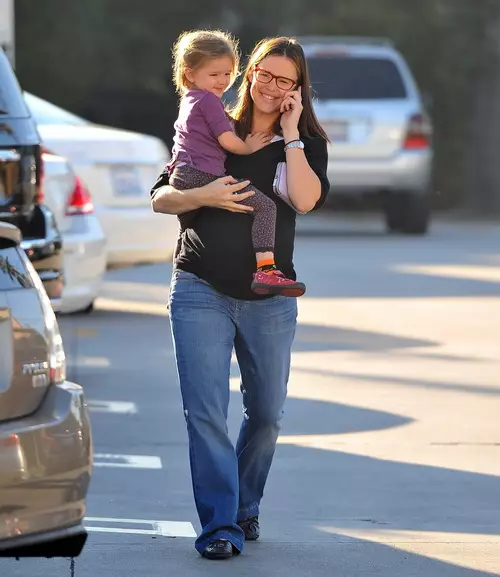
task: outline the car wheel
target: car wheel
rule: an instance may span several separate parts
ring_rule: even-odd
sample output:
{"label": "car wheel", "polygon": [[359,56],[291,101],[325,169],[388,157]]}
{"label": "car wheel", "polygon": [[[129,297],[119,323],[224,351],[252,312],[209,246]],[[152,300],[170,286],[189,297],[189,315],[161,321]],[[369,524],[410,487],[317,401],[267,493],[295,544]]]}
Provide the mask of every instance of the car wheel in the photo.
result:
{"label": "car wheel", "polygon": [[387,197],[386,201],[385,210],[386,224],[389,232],[398,232],[406,234],[413,234],[418,235],[427,233],[430,221],[430,200],[428,194],[421,195],[404,193],[393,193]]}
{"label": "car wheel", "polygon": [[401,232],[403,219],[402,216],[402,205],[400,196],[392,194],[385,199],[385,203],[384,207],[386,224],[388,232]]}
{"label": "car wheel", "polygon": [[92,313],[94,310],[94,301],[92,301],[86,308],[80,311],[81,313],[88,314]]}

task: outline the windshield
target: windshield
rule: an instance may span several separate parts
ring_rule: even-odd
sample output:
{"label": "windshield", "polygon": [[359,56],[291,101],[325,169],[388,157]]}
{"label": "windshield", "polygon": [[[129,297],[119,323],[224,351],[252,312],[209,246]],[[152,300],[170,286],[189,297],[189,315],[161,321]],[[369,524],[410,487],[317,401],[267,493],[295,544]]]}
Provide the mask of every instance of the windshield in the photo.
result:
{"label": "windshield", "polygon": [[338,56],[315,56],[308,58],[308,65],[310,73],[312,86],[316,97],[320,99],[349,100],[403,99],[407,97],[407,92],[404,82],[396,64],[392,60],[381,58]]}
{"label": "windshield", "polygon": [[25,93],[25,100],[36,122],[42,125],[46,124],[69,125],[84,125],[89,123],[88,121],[40,98],[30,93]]}
{"label": "windshield", "polygon": [[22,92],[9,62],[3,50],[0,47],[0,115],[7,115],[11,118],[29,118],[29,113],[22,97]]}

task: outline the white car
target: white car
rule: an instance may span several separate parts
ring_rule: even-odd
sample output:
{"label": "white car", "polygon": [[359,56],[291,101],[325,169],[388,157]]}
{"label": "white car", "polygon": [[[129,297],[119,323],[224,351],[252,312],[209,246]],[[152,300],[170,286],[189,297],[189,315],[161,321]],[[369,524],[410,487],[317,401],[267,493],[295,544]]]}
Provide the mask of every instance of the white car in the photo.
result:
{"label": "white car", "polygon": [[68,158],[73,168],[84,184],[91,190],[96,213],[102,225],[108,241],[108,265],[130,265],[139,263],[169,260],[172,256],[178,232],[178,224],[176,216],[153,213],[150,203],[150,189],[170,157],[168,149],[159,138],[151,136],[94,124],[31,94],[25,92],[25,100],[33,115],[45,146],[50,151]]}
{"label": "white car", "polygon": [[66,159],[60,156],[45,152],[42,154],[43,168],[42,191],[44,204],[52,211],[62,237],[64,286],[58,312],[69,313],[82,311],[90,312],[98,295],[106,269],[107,262],[106,239],[105,234],[95,213],[90,195],[79,177],[74,173]]}

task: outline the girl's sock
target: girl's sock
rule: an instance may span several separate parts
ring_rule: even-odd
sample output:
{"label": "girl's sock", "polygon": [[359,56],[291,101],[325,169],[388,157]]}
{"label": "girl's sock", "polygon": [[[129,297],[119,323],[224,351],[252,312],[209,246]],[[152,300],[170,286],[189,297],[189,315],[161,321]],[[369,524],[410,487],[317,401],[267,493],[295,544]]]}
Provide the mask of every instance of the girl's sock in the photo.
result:
{"label": "girl's sock", "polygon": [[257,262],[257,271],[264,272],[269,272],[273,271],[277,269],[275,262],[273,258],[268,258],[264,260],[262,260]]}

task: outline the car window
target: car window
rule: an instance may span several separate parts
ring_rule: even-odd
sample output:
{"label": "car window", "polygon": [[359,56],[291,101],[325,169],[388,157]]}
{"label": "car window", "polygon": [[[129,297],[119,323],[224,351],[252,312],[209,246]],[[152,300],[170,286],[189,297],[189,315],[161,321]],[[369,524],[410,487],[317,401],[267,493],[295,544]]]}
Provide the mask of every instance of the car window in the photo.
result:
{"label": "car window", "polygon": [[11,118],[25,118],[29,117],[29,112],[23,99],[22,92],[11,66],[3,50],[0,47],[0,122],[3,116],[7,116]]}
{"label": "car window", "polygon": [[24,97],[29,108],[35,120],[39,124],[73,125],[84,125],[89,123],[88,121],[40,98],[30,93],[25,93]]}
{"label": "car window", "polygon": [[315,56],[308,58],[308,65],[310,73],[312,86],[316,97],[320,99],[355,100],[402,99],[407,98],[407,91],[401,74],[396,64],[391,59],[379,58],[339,56]]}
{"label": "car window", "polygon": [[17,248],[13,247],[2,248],[2,241],[0,238],[0,291],[13,290],[23,288],[33,288],[33,283],[25,267]]}

